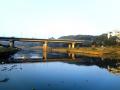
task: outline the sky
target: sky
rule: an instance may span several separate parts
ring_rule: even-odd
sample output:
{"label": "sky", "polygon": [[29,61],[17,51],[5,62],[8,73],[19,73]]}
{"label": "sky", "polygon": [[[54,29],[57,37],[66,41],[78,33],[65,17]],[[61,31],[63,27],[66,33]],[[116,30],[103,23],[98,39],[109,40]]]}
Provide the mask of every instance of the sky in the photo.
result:
{"label": "sky", "polygon": [[113,30],[120,30],[120,0],[0,0],[0,36],[11,37],[19,37],[38,38],[48,38],[53,37],[57,38],[61,36],[70,35],[76,35],[80,34],[85,35],[99,35],[103,33],[106,33]]}

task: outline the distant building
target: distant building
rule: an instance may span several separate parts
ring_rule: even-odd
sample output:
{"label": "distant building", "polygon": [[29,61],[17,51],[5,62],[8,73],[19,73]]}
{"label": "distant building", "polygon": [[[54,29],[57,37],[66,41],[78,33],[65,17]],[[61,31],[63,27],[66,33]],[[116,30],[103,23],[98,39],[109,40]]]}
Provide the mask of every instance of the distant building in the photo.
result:
{"label": "distant building", "polygon": [[120,31],[111,31],[113,32],[109,32],[107,35],[108,39],[111,37],[116,36],[119,38],[120,38]]}
{"label": "distant building", "polygon": [[111,31],[113,32],[109,32],[107,35],[108,39],[111,37],[116,36],[117,37],[116,41],[119,42],[120,42],[120,31]]}

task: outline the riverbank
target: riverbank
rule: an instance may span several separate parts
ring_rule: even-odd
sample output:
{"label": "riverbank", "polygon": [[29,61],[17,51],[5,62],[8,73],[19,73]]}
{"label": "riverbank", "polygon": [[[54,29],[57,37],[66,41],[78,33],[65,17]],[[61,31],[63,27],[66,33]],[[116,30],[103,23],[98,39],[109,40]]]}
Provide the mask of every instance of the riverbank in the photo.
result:
{"label": "riverbank", "polygon": [[104,59],[108,59],[106,58],[113,59],[120,59],[120,46],[114,47],[116,46],[112,47],[93,47],[95,48],[91,47],[86,47],[71,49],[64,49],[66,48],[62,49],[64,48],[60,49],[52,49],[53,52],[60,52],[75,53],[83,56],[92,57],[100,57]]}
{"label": "riverbank", "polygon": [[6,47],[0,46],[0,58],[7,58],[14,54],[15,53],[19,50],[18,48]]}

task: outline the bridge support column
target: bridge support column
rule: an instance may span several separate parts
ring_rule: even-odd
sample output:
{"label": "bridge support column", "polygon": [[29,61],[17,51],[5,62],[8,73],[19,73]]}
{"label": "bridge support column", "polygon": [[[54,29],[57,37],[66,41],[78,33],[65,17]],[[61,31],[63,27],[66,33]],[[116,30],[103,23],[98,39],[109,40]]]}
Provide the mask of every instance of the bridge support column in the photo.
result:
{"label": "bridge support column", "polygon": [[47,59],[47,52],[43,52],[43,60],[46,61]]}
{"label": "bridge support column", "polygon": [[9,46],[12,47],[14,47],[14,40],[10,40],[9,42]]}
{"label": "bridge support column", "polygon": [[75,42],[72,42],[72,48],[75,48]]}
{"label": "bridge support column", "polygon": [[75,60],[75,53],[68,53],[68,56],[73,60]]}
{"label": "bridge support column", "polygon": [[71,48],[71,44],[68,44],[68,48],[70,49]]}
{"label": "bridge support column", "polygon": [[45,61],[47,59],[47,55],[48,43],[47,41],[44,41],[43,48],[43,60]]}
{"label": "bridge support column", "polygon": [[48,42],[46,40],[43,45],[43,52],[47,52],[48,46]]}
{"label": "bridge support column", "polygon": [[75,60],[75,53],[72,53],[71,55],[73,60]]}

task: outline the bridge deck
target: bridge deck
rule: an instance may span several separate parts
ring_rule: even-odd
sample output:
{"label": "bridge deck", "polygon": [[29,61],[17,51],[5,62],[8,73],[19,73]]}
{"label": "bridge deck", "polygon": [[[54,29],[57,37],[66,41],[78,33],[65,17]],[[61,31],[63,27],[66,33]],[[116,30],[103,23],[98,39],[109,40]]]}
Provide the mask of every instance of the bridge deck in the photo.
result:
{"label": "bridge deck", "polygon": [[43,42],[47,41],[48,42],[68,42],[66,43],[74,42],[81,43],[85,41],[86,40],[73,40],[59,39],[43,39],[29,38],[22,38],[8,37],[0,37],[0,40],[8,41],[11,40],[16,41],[29,42]]}

